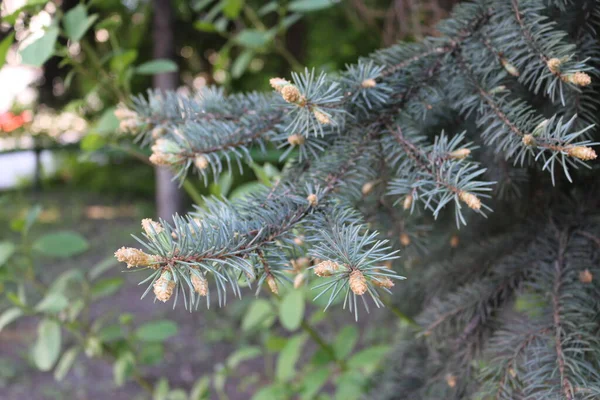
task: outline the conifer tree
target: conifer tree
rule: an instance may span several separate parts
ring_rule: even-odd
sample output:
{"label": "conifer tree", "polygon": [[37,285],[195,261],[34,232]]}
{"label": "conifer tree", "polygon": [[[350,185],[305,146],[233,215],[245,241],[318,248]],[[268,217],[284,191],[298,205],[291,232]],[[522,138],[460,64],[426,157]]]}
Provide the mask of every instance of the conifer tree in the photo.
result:
{"label": "conifer tree", "polygon": [[398,307],[416,319],[420,328],[406,328],[371,399],[600,399],[599,193],[595,146],[597,137],[600,4],[592,0],[480,0],[460,5],[438,28],[441,35],[416,44],[399,44],[360,59],[336,75],[310,71],[270,80],[274,92],[227,95],[218,89],[206,89],[192,96],[153,92],[117,112],[123,126],[152,148],[152,163],[170,166],[180,178],[194,172],[206,181],[251,159],[250,148],[280,147],[288,164],[280,182],[241,201],[209,199],[206,207],[172,222],[143,220],[142,249],[122,248],[115,255],[129,267],[148,267],[145,281],[157,299],[195,308],[214,293],[224,305],[228,291],[240,296],[239,279],[276,292],[289,276],[285,270],[298,270],[298,257],[310,256],[313,286],[331,302],[339,296],[357,318],[362,307],[382,306],[381,296],[393,289]]}

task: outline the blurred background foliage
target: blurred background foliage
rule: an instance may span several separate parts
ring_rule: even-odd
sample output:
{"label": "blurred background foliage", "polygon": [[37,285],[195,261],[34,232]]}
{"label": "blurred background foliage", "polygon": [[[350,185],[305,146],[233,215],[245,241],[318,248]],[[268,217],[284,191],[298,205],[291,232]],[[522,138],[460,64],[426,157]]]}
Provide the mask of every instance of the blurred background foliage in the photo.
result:
{"label": "blurred background foliage", "polygon": [[[389,318],[393,311],[377,312],[356,325],[348,314],[326,313],[304,303],[311,295],[307,287],[283,290],[280,296],[247,297],[223,309],[214,308],[190,315],[183,311],[137,301],[142,292],[131,289],[136,278],[118,271],[111,253],[119,244],[135,242],[125,232],[139,231],[139,219],[154,216],[154,173],[147,163],[148,154],[127,135],[119,133],[114,107],[151,87],[155,74],[176,73],[181,92],[190,93],[213,84],[228,92],[269,90],[268,79],[311,67],[333,73],[374,50],[401,40],[412,41],[435,33],[434,24],[448,13],[454,0],[277,0],[175,0],[167,3],[173,10],[174,53],[167,59],[153,59],[153,34],[158,35],[151,16],[158,1],[117,0],[63,1],[21,0],[2,2],[0,33],[0,80],[7,88],[0,110],[0,165],[5,176],[18,174],[8,167],[33,154],[35,165],[33,171],[6,185],[0,195],[0,326],[0,386],[5,398],[95,398],[214,399],[358,398],[370,386],[369,379],[389,349],[395,325],[408,323],[399,312],[397,320]],[[239,198],[260,184],[272,184],[281,169],[278,150],[272,149],[241,173],[224,174],[206,188],[193,177],[183,183],[188,197],[187,208],[202,204],[201,194]],[[22,78],[23,84],[9,85]]]}

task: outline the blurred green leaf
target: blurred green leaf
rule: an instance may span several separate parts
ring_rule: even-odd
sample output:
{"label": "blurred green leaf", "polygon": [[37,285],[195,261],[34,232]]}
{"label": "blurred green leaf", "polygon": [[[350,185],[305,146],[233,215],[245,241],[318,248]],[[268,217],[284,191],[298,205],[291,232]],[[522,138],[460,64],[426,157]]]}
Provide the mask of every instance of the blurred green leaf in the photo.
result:
{"label": "blurred green leaf", "polygon": [[226,363],[228,368],[233,369],[237,368],[237,367],[241,362],[258,357],[263,353],[260,348],[256,346],[249,346],[247,347],[243,347],[237,350],[228,357]]}
{"label": "blurred green leaf", "polygon": [[94,280],[103,274],[111,268],[119,264],[114,256],[110,255],[96,264],[89,269],[88,276],[90,280]]}
{"label": "blurred green leaf", "polygon": [[118,291],[123,284],[125,280],[121,277],[115,277],[102,280],[93,285],[91,289],[91,293],[94,299],[110,296]]}
{"label": "blurred green leaf", "polygon": [[136,73],[142,75],[152,75],[156,74],[174,72],[178,71],[178,67],[176,63],[171,60],[165,59],[157,59],[142,64],[138,66],[135,70]]}
{"label": "blurred green leaf", "polygon": [[123,332],[121,326],[117,324],[114,324],[102,327],[97,333],[98,339],[104,342],[109,342],[124,337]]}
{"label": "blurred green leaf", "polygon": [[22,230],[23,234],[26,235],[30,232],[29,231],[33,225],[37,220],[42,210],[42,209],[41,205],[37,204],[30,208],[30,209],[24,221],[24,224]]}
{"label": "blurred green leaf", "polygon": [[231,69],[231,73],[233,78],[238,78],[242,76],[246,70],[253,58],[255,53],[251,49],[246,49],[240,53],[240,54],[235,60],[232,65]]}
{"label": "blurred green leaf", "polygon": [[217,30],[213,23],[205,21],[196,21],[193,25],[195,29],[200,31],[209,33],[214,32],[218,31]]}
{"label": "blurred green leaf", "polygon": [[295,12],[309,12],[323,9],[331,7],[336,3],[332,0],[295,0],[289,3],[289,10]]}
{"label": "blurred green leaf", "polygon": [[104,111],[96,123],[94,131],[100,134],[111,134],[117,131],[119,126],[119,121],[115,115],[114,112],[116,108],[114,107],[109,107]]}
{"label": "blurred green leaf", "polygon": [[35,310],[39,312],[52,313],[56,313],[61,311],[66,308],[69,304],[68,300],[62,293],[53,291],[46,294],[46,296],[35,306]]}
{"label": "blurred green leaf", "polygon": [[244,6],[245,0],[223,0],[224,2],[223,8],[223,12],[228,18],[233,19],[237,18],[239,15],[241,11]]}
{"label": "blurred green leaf", "polygon": [[353,355],[348,361],[348,366],[351,368],[364,368],[369,369],[375,366],[384,359],[387,354],[389,354],[390,346],[381,345],[379,346],[373,346],[365,349]]}
{"label": "blurred green leaf", "polygon": [[61,331],[59,323],[56,321],[48,319],[43,319],[38,325],[38,332],[37,339],[32,348],[32,352],[31,356],[33,361],[37,368],[43,371],[49,371],[53,366],[57,360],[60,354],[61,342]]}
{"label": "blurred green leaf", "polygon": [[7,241],[4,241],[0,242],[0,267],[4,265],[10,258],[14,253],[16,249],[16,247],[14,243]]}
{"label": "blurred green leaf", "polygon": [[160,342],[167,339],[172,336],[176,335],[178,331],[178,327],[176,323],[172,321],[168,320],[158,320],[145,323],[138,327],[135,332],[135,336],[140,340],[150,342]]}
{"label": "blurred green leaf", "polygon": [[54,49],[59,33],[58,27],[52,26],[47,29],[42,36],[20,51],[21,59],[23,64],[37,67],[41,67],[52,55],[54,53]]}
{"label": "blurred green leaf", "polygon": [[167,379],[163,377],[155,384],[153,395],[153,400],[166,400],[169,393],[169,383]]}
{"label": "blurred green leaf", "polygon": [[279,355],[276,366],[276,373],[277,379],[283,382],[292,378],[295,373],[295,366],[300,356],[302,347],[306,339],[306,335],[302,334],[301,335],[297,335],[289,339],[285,347],[284,347]]}
{"label": "blurred green leaf", "polygon": [[3,39],[0,43],[0,69],[5,64],[6,60],[6,56],[10,48],[14,41],[15,34],[16,33],[12,32],[10,34]]}
{"label": "blurred green leaf", "polygon": [[190,392],[190,400],[208,400],[209,398],[210,379],[206,376],[203,376],[196,381],[193,386]]}
{"label": "blurred green leaf", "polygon": [[262,17],[271,12],[277,11],[279,7],[279,5],[277,1],[271,1],[261,7],[258,11],[257,14]]}
{"label": "blurred green leaf", "polygon": [[113,375],[114,381],[117,386],[123,386],[124,384],[131,375],[134,369],[135,360],[133,354],[129,352],[125,352],[119,356],[113,365]]}
{"label": "blurred green leaf", "polygon": [[110,66],[111,70],[118,72],[122,71],[134,62],[137,58],[138,54],[137,50],[125,50],[115,54],[110,60]]}
{"label": "blurred green leaf", "polygon": [[287,342],[287,338],[270,333],[268,338],[265,343],[266,348],[270,352],[279,352],[284,347]]}
{"label": "blurred green leaf", "polygon": [[223,172],[219,177],[218,182],[214,182],[210,184],[209,189],[210,193],[215,196],[221,196],[225,197],[229,192],[233,183],[233,179],[232,175],[228,172]]}
{"label": "blurred green leaf", "polygon": [[302,380],[303,388],[301,394],[301,400],[311,400],[315,398],[315,397],[328,380],[330,375],[330,367],[322,367],[312,371],[304,376]]}
{"label": "blurred green leaf", "polygon": [[81,140],[80,144],[80,148],[84,151],[92,152],[101,149],[107,142],[105,137],[99,134],[89,133]]}
{"label": "blurred green leaf", "polygon": [[79,4],[70,10],[64,15],[63,22],[65,33],[69,39],[76,42],[80,40],[89,28],[91,27],[98,17],[97,15],[88,16],[86,7],[82,4]]}
{"label": "blurred green leaf", "polygon": [[23,311],[19,308],[15,307],[13,307],[6,310],[1,314],[0,315],[0,332],[8,325],[16,320],[23,315]]}
{"label": "blurred green leaf", "polygon": [[32,246],[34,250],[46,256],[61,258],[67,258],[84,252],[90,247],[87,241],[83,236],[78,233],[70,231],[62,231],[60,232],[50,233],[42,236],[35,241]]}
{"label": "blurred green leaf", "polygon": [[233,39],[236,44],[252,49],[259,49],[265,47],[268,42],[272,39],[272,33],[261,31],[254,29],[246,29],[242,31]]}
{"label": "blurred green leaf", "polygon": [[296,371],[296,363],[300,355],[302,348],[306,339],[306,335],[297,335],[290,338],[282,350],[277,359],[277,365],[275,374],[280,381],[284,382],[292,378]]}
{"label": "blurred green leaf", "polygon": [[79,353],[79,347],[72,347],[64,352],[57,365],[54,372],[54,377],[56,381],[61,381],[68,373],[76,360]]}
{"label": "blurred green leaf", "polygon": [[335,396],[335,400],[353,400],[361,398],[364,391],[363,386],[365,383],[366,378],[359,372],[355,370],[351,370],[344,373],[338,377],[337,382],[337,386]]}
{"label": "blurred green leaf", "polygon": [[276,400],[283,399],[287,398],[285,389],[281,385],[277,384],[273,384],[260,388],[251,398],[251,400]]}
{"label": "blurred green leaf", "polygon": [[255,193],[264,188],[264,184],[257,182],[250,182],[237,186],[231,193],[229,197],[230,200],[239,199],[237,198],[242,198],[250,194]]}
{"label": "blurred green leaf", "polygon": [[290,331],[294,331],[298,329],[304,316],[305,303],[304,299],[303,292],[299,290],[290,290],[283,298],[280,304],[279,311],[279,318],[283,327]]}
{"label": "blurred green leaf", "polygon": [[164,346],[159,342],[155,342],[153,343],[148,343],[143,346],[142,347],[138,354],[138,358],[140,363],[146,365],[156,365],[162,361],[164,357]]}
{"label": "blurred green leaf", "polygon": [[346,325],[337,335],[333,343],[333,348],[337,358],[339,359],[343,359],[349,355],[352,351],[358,340],[359,333],[357,328],[353,325]]}
{"label": "blurred green leaf", "polygon": [[274,313],[270,303],[266,300],[260,298],[253,301],[250,305],[242,320],[242,328],[244,331],[248,331],[258,327],[269,327],[274,321]]}

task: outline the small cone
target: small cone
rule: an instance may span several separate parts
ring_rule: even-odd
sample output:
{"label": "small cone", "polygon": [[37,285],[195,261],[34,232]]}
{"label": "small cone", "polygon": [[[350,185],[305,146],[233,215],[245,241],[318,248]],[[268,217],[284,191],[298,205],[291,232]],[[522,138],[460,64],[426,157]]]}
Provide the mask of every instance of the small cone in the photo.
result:
{"label": "small cone", "polygon": [[547,66],[550,71],[555,74],[558,74],[560,71],[560,67],[562,63],[560,59],[556,58],[552,58],[547,61]]}
{"label": "small cone", "polygon": [[590,269],[585,269],[585,270],[580,272],[579,274],[579,278],[580,282],[587,284],[591,283],[593,279],[593,274],[588,270]]}
{"label": "small cone", "polygon": [[481,200],[475,195],[471,193],[465,191],[461,191],[460,193],[459,191],[459,199],[465,203],[469,207],[474,210],[480,210],[481,206]]}
{"label": "small cone", "polygon": [[285,86],[281,89],[281,93],[282,97],[286,102],[291,103],[296,103],[300,100],[301,96],[299,89],[294,85],[289,84]]}
{"label": "small cone", "polygon": [[456,386],[457,382],[457,378],[452,374],[447,374],[445,378],[447,384],[450,388],[454,388]]}
{"label": "small cone", "polygon": [[527,134],[523,136],[522,141],[524,145],[529,146],[534,146],[536,142],[534,136],[531,134]]}
{"label": "small cone", "polygon": [[361,296],[367,291],[367,283],[365,278],[363,274],[360,270],[356,269],[350,273],[349,278],[349,284],[350,288],[354,294]]}
{"label": "small cone", "polygon": [[361,190],[362,194],[366,196],[367,195],[372,192],[373,188],[375,187],[375,183],[373,182],[368,182],[363,185]]}
{"label": "small cone", "polygon": [[207,279],[203,276],[198,276],[198,274],[192,273],[191,276],[191,280],[192,286],[193,286],[196,293],[197,293],[201,296],[207,296],[208,292],[208,283]]}
{"label": "small cone", "polygon": [[154,256],[149,255],[138,249],[122,247],[114,253],[116,258],[120,262],[126,262],[128,268],[143,266],[150,266],[155,260]]}
{"label": "small cone", "polygon": [[294,135],[290,135],[287,139],[289,144],[295,146],[303,145],[305,142],[305,137],[299,134],[292,134]]}
{"label": "small cone", "polygon": [[566,80],[566,81],[574,84],[578,86],[586,86],[590,84],[591,82],[591,77],[587,74],[583,72],[576,72],[576,73],[569,75],[567,75]]}
{"label": "small cone", "polygon": [[341,268],[340,267],[336,262],[329,260],[325,260],[327,261],[323,261],[316,265],[314,269],[314,273],[318,276],[323,277],[330,276]]}
{"label": "small cone", "polygon": [[268,285],[273,294],[278,294],[279,292],[277,283],[274,277],[270,274],[269,274],[266,279]]}
{"label": "small cone", "polygon": [[400,243],[405,247],[409,246],[411,242],[410,236],[406,233],[401,233],[399,239]]}
{"label": "small cone", "polygon": [[406,196],[403,203],[403,208],[404,210],[408,210],[411,208],[413,201],[413,196],[409,194],[409,195]]}
{"label": "small cone", "polygon": [[318,204],[318,198],[316,194],[310,194],[307,198],[307,200],[310,206],[312,207],[316,207]]}
{"label": "small cone", "polygon": [[141,220],[141,224],[143,229],[147,235],[152,236],[160,234],[164,229],[162,225],[159,223],[149,218],[148,218]]}
{"label": "small cone", "polygon": [[450,158],[457,159],[463,159],[467,157],[471,154],[471,150],[466,148],[462,148],[454,151],[449,154]]}
{"label": "small cone", "polygon": [[159,301],[166,302],[169,300],[172,295],[176,285],[171,279],[171,275],[170,271],[166,271],[162,273],[159,279],[156,280],[154,284],[154,293],[156,297]]}
{"label": "small cone", "polygon": [[194,160],[194,164],[199,170],[203,170],[207,168],[209,166],[209,162],[206,156],[202,155],[197,155]]}
{"label": "small cone", "polygon": [[313,113],[318,122],[322,124],[326,125],[331,123],[331,119],[324,113],[319,110],[314,110]]}
{"label": "small cone", "polygon": [[376,82],[375,79],[369,78],[371,79],[367,79],[362,82],[361,85],[364,88],[372,88],[376,86]]}
{"label": "small cone", "polygon": [[394,282],[388,277],[382,277],[376,276],[378,277],[373,277],[372,282],[377,286],[385,288],[390,289],[394,286]]}
{"label": "small cone", "polygon": [[596,159],[597,156],[595,151],[591,148],[586,146],[574,146],[576,147],[572,147],[567,150],[567,154],[572,157],[580,159],[585,161],[590,160]]}
{"label": "small cone", "polygon": [[511,64],[507,59],[503,58],[500,60],[501,64],[508,73],[513,76],[518,77],[520,74],[516,67]]}

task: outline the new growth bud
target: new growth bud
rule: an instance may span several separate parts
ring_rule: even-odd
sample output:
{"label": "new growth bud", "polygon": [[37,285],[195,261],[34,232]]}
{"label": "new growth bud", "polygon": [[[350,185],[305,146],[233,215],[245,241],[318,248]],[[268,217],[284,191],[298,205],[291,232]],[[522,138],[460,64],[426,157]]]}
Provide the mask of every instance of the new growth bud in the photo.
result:
{"label": "new growth bud", "polygon": [[410,194],[406,196],[403,203],[403,208],[404,210],[408,210],[411,208],[413,201],[413,196]]}
{"label": "new growth bud", "polygon": [[405,234],[404,232],[400,234],[399,239],[400,242],[402,246],[406,247],[410,245],[411,241],[410,237],[406,232]]}
{"label": "new growth bud", "polygon": [[299,89],[294,85],[289,84],[285,86],[281,89],[281,93],[282,97],[286,102],[291,103],[296,103],[300,100],[301,96]]}
{"label": "new growth bud", "polygon": [[200,275],[192,272],[191,277],[191,282],[194,289],[196,293],[197,293],[201,296],[207,296],[208,292],[208,282],[206,278],[200,273]]}
{"label": "new growth bud", "polygon": [[481,206],[481,200],[475,195],[471,193],[464,191],[460,191],[458,195],[460,200],[464,202],[469,207],[474,210],[480,210]]}
{"label": "new growth bud", "polygon": [[522,139],[522,143],[527,146],[534,146],[536,143],[534,136],[531,134],[525,134]]}
{"label": "new growth bud", "polygon": [[154,293],[156,297],[159,301],[166,302],[169,300],[172,295],[176,285],[172,280],[172,276],[170,271],[166,270],[161,275],[155,282],[153,286],[154,288]]}
{"label": "new growth bud", "polygon": [[324,277],[330,276],[340,269],[340,265],[339,264],[335,262],[330,260],[326,260],[321,262],[315,266],[314,271],[314,272],[317,276]]}
{"label": "new growth bud", "polygon": [[547,61],[547,66],[550,71],[554,74],[559,74],[560,72],[560,67],[562,63],[560,59],[556,58],[552,58]]}
{"label": "new growth bud", "polygon": [[375,182],[368,182],[363,185],[361,190],[362,194],[366,196],[367,195],[372,192],[372,191],[375,186]]}
{"label": "new growth bud", "polygon": [[318,198],[316,194],[310,194],[307,198],[307,200],[310,206],[312,207],[316,207],[318,204]]}
{"label": "new growth bud", "polygon": [[367,291],[368,286],[365,277],[361,271],[356,269],[350,273],[349,278],[349,284],[350,288],[354,294],[361,296]]}
{"label": "new growth bud", "polygon": [[585,161],[590,160],[596,159],[597,156],[595,151],[591,148],[586,146],[574,146],[576,147],[571,147],[567,149],[567,154],[572,157],[580,159]]}
{"label": "new growth bud", "polygon": [[149,218],[148,218],[141,220],[141,224],[144,231],[147,235],[152,236],[160,234],[164,229],[162,225],[159,223]]}
{"label": "new growth bud", "polygon": [[508,73],[513,76],[518,77],[520,74],[516,67],[511,64],[507,59],[503,58],[501,58],[500,62],[501,64]]}
{"label": "new growth bud", "polygon": [[450,158],[457,159],[463,159],[469,156],[471,152],[471,150],[466,148],[462,148],[452,152],[449,154]]}
{"label": "new growth bud", "polygon": [[376,82],[375,79],[369,78],[370,79],[365,79],[361,84],[362,87],[365,88],[372,88],[376,86]]}
{"label": "new growth bud", "polygon": [[591,82],[591,77],[587,74],[583,72],[575,72],[577,73],[567,75],[562,79],[565,81],[574,84],[578,86],[586,86],[590,84]]}
{"label": "new growth bud", "polygon": [[206,169],[209,165],[209,161],[207,157],[201,154],[199,155],[197,155],[194,160],[194,165],[195,165],[197,169],[202,170]]}
{"label": "new growth bud", "polygon": [[322,124],[326,125],[331,123],[331,120],[328,115],[319,110],[313,110],[313,113],[318,122]]}
{"label": "new growth bud", "polygon": [[114,253],[116,258],[120,262],[126,262],[128,268],[143,266],[149,266],[155,262],[155,257],[145,253],[141,250],[133,248],[122,247]]}
{"label": "new growth bud", "polygon": [[294,279],[293,286],[296,289],[300,288],[304,283],[305,279],[305,275],[304,273],[300,273],[296,275]]}
{"label": "new growth bud", "polygon": [[377,286],[382,287],[387,289],[391,289],[394,285],[394,282],[388,277],[382,276],[384,277],[376,276],[378,277],[373,277],[372,282]]}
{"label": "new growth bud", "polygon": [[279,293],[277,283],[274,277],[270,274],[268,274],[266,278],[267,283],[272,293],[277,294]]}
{"label": "new growth bud", "polygon": [[590,269],[585,269],[585,270],[580,272],[579,275],[579,279],[581,283],[587,284],[591,283],[593,279],[593,274],[588,270]]}
{"label": "new growth bud", "polygon": [[287,139],[289,144],[294,146],[303,145],[305,142],[305,137],[299,134],[291,134]]}

